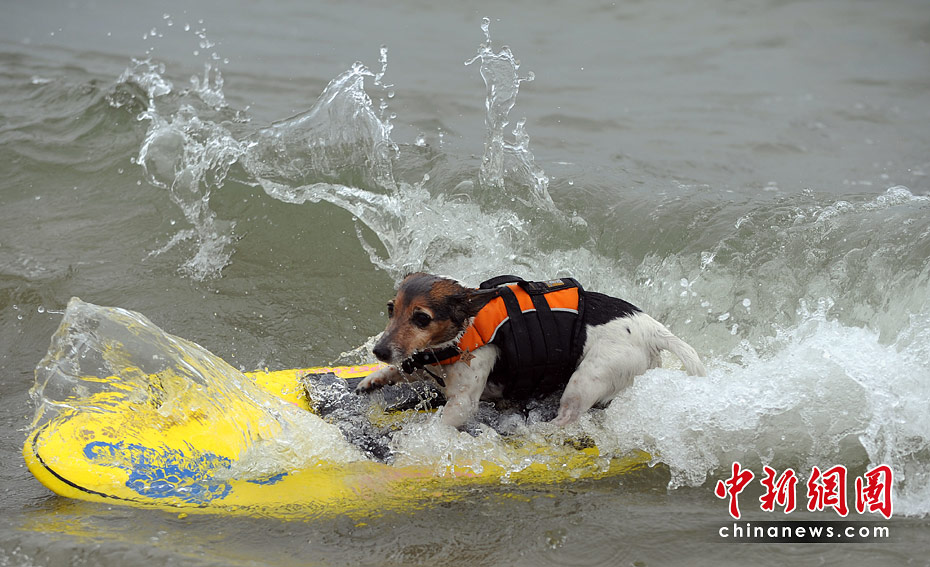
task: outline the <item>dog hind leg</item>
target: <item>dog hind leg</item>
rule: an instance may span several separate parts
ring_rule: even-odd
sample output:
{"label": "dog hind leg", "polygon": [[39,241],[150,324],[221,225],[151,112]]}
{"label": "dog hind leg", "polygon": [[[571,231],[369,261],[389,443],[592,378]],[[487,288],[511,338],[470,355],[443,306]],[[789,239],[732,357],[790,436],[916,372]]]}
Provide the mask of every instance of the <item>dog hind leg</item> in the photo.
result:
{"label": "dog hind leg", "polygon": [[553,421],[554,425],[565,426],[576,421],[593,406],[601,402],[605,402],[611,399],[622,389],[632,381],[632,376],[627,377],[607,367],[600,367],[593,372],[582,363],[573,375],[566,387],[561,397],[558,415]]}
{"label": "dog hind leg", "polygon": [[553,423],[560,426],[572,423],[596,404],[606,402],[633,383],[634,377],[657,365],[659,360],[657,351],[641,347],[638,340],[639,331],[634,322],[622,318],[606,324],[587,328],[588,337],[582,359],[569,381],[561,398],[559,412]]}
{"label": "dog hind leg", "polygon": [[[558,415],[553,421],[554,425],[564,426],[576,421],[593,406],[599,403],[607,402],[623,389],[631,384],[635,374],[629,367],[620,369],[607,367],[602,365],[592,369],[590,364],[586,369],[583,361],[568,383],[561,397]],[[646,365],[644,360],[640,371],[645,371]]]}
{"label": "dog hind leg", "polygon": [[571,382],[567,387],[561,398],[558,413],[552,423],[558,426],[564,426],[573,423],[589,409],[593,406],[596,401],[589,394],[591,389],[581,386],[576,382],[573,388]]}

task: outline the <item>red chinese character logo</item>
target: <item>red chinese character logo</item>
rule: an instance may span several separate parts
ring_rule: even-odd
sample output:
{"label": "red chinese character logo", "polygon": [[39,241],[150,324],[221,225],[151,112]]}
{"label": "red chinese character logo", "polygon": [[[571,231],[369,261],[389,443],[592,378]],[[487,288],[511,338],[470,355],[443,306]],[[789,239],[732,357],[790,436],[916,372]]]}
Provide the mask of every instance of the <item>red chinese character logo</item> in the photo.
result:
{"label": "red chinese character logo", "polygon": [[808,495],[808,503],[807,507],[809,511],[821,511],[828,507],[833,507],[839,515],[844,517],[849,513],[846,501],[846,480],[847,472],[845,466],[837,465],[821,473],[819,467],[813,466],[811,476],[807,483]]}
{"label": "red chinese character logo", "polygon": [[729,497],[729,513],[735,519],[740,519],[737,496],[755,476],[750,470],[745,470],[741,471],[741,466],[738,462],[734,462],[732,466],[732,476],[728,479],[718,481],[715,490],[715,495],[721,499]]}
{"label": "red chinese character logo", "polygon": [[893,474],[891,468],[886,465],[879,465],[864,474],[865,484],[860,476],[855,479],[856,499],[856,509],[861,515],[867,508],[869,512],[880,512],[886,519],[890,519],[892,512],[892,503],[891,490],[893,482]]}
{"label": "red chinese character logo", "polygon": [[790,513],[796,508],[796,485],[798,481],[798,477],[793,469],[789,468],[782,473],[776,480],[775,475],[776,471],[770,467],[764,465],[763,470],[766,476],[760,481],[766,489],[766,493],[760,497],[761,507],[763,511],[773,511],[776,503],[780,506],[784,507],[784,513]]}

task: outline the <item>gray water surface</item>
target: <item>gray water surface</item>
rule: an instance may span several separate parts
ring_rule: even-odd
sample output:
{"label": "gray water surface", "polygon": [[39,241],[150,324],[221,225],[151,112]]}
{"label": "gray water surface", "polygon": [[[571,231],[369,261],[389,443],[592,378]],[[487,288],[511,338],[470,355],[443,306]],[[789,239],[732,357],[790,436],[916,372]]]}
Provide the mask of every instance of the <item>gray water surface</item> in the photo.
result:
{"label": "gray water surface", "polygon": [[[930,7],[924,0],[562,3],[307,2],[168,2],[142,4],[115,2],[6,2],[0,19],[0,565],[519,565],[926,564],[930,545],[930,429],[925,403],[930,395],[930,198]],[[535,278],[572,275],[591,288],[623,297],[660,319],[701,353],[710,372],[706,382],[687,380],[674,366],[649,374],[601,414],[594,432],[623,449],[627,444],[661,455],[655,466],[633,477],[531,489],[485,489],[460,502],[407,514],[301,522],[177,514],[72,501],[52,495],[26,471],[20,452],[34,409],[27,391],[70,297],[139,311],[167,331],[198,343],[243,370],[355,362],[383,326],[383,306],[400,274],[412,268],[444,272],[472,283],[504,271]],[[808,474],[812,466],[846,465],[852,476],[887,461],[898,473],[891,541],[825,544],[742,544],[721,540],[717,530],[732,520],[712,489],[737,459],[760,475],[763,463]],[[510,45],[523,79],[498,152],[513,169],[481,177],[489,134],[486,87],[476,61],[487,16],[493,52]],[[314,101],[357,60],[367,67],[353,107]],[[750,493],[742,500],[750,520],[840,519],[833,511],[765,514]],[[298,120],[315,107],[327,118],[309,130]],[[377,80],[381,46],[387,46],[387,71]],[[512,132],[524,117],[526,140]],[[289,147],[275,155],[273,138]]]}

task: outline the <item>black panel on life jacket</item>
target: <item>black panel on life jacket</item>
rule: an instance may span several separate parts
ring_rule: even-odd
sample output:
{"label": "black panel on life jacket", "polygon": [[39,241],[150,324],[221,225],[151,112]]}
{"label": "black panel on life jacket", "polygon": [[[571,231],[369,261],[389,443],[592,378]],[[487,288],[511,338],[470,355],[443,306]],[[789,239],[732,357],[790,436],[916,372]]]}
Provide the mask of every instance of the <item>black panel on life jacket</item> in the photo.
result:
{"label": "black panel on life jacket", "polygon": [[[584,317],[584,291],[579,283],[571,278],[562,278],[556,286],[551,282],[528,282],[516,276],[499,276],[483,283],[478,287],[486,289],[516,282],[530,296],[536,310],[523,313],[516,297],[510,289],[502,288],[501,295],[507,310],[508,320],[502,324],[491,342],[500,348],[500,355],[489,377],[489,382],[501,384],[505,399],[522,399],[546,395],[564,387],[577,366],[585,340]],[[576,287],[579,295],[578,313],[550,309],[545,294]]]}

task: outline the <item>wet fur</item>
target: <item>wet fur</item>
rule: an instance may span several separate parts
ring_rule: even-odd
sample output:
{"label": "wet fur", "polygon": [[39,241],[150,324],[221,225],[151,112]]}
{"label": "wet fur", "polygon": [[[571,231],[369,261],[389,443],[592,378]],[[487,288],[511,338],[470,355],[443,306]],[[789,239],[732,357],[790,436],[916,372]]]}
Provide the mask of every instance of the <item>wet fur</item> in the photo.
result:
{"label": "wet fur", "polygon": [[[589,302],[586,310],[584,346],[577,368],[570,378],[561,397],[558,415],[553,422],[557,425],[569,425],[594,405],[607,402],[633,383],[634,377],[661,364],[660,350],[669,350],[681,359],[688,374],[704,376],[705,370],[695,350],[670,332],[660,323],[627,302],[601,294],[588,292]],[[394,299],[389,304],[389,323],[373,350],[378,359],[390,365],[370,375],[358,385],[357,391],[364,392],[395,382],[430,379],[422,369],[408,375],[397,370],[401,363],[417,352],[429,348],[441,348],[455,342],[468,327],[473,317],[492,299],[498,296],[498,289],[483,290],[465,287],[452,279],[416,272],[403,280]],[[447,402],[442,411],[442,422],[460,428],[475,414],[480,399],[500,396],[497,388],[489,387],[487,379],[499,355],[499,350],[493,343],[474,350],[474,358],[467,364],[461,361],[449,365],[428,367],[431,371],[443,377]]]}

